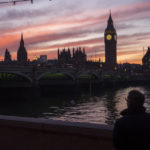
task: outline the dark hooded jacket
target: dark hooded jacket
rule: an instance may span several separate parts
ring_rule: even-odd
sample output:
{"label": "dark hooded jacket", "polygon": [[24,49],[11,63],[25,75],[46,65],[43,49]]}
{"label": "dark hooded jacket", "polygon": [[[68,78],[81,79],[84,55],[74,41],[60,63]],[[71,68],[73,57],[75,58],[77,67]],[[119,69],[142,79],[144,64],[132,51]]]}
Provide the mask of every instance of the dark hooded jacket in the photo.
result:
{"label": "dark hooded jacket", "polygon": [[121,112],[121,114],[123,117],[117,120],[114,127],[113,136],[113,144],[116,150],[146,150],[150,149],[150,114],[146,113],[144,107],[139,108],[141,109],[125,109],[125,110]]}

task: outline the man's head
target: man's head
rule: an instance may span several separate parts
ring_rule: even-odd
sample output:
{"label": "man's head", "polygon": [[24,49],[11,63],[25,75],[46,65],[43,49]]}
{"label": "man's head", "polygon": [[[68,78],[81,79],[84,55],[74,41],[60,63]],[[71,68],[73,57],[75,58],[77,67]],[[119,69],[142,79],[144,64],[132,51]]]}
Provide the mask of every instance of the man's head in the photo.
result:
{"label": "man's head", "polygon": [[143,107],[143,105],[145,101],[145,96],[140,92],[136,90],[133,90],[129,92],[128,95],[127,100],[127,104],[128,108],[139,108]]}

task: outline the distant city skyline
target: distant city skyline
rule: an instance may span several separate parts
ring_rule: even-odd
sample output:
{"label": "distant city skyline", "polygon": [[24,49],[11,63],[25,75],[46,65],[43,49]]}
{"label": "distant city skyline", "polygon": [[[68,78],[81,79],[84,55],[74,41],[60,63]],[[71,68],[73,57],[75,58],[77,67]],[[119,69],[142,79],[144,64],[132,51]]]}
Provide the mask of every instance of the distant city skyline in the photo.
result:
{"label": "distant city skyline", "polygon": [[21,31],[24,35],[25,46],[28,52],[29,57],[32,61],[34,55],[39,56],[43,54],[48,56],[48,59],[52,59],[57,58],[57,52],[58,48],[62,49],[63,48],[84,47],[86,51],[87,55],[87,59],[99,59],[99,57],[104,61],[105,52],[104,43],[104,32],[107,25],[107,21],[109,16],[110,9],[111,9],[114,22],[117,32],[118,36],[117,57],[118,63],[122,63],[126,62],[133,63],[141,63],[143,55],[143,47],[145,47],[145,54],[147,49],[150,44],[150,19],[149,15],[150,11],[150,0],[128,0],[124,1],[116,0],[111,0],[107,1],[101,0],[54,0],[50,2],[46,0],[35,0],[33,5],[29,3],[19,4],[15,6],[7,5],[0,6],[0,60],[4,59],[5,48],[9,48],[8,49],[12,55],[12,59],[16,59],[17,50],[19,46]]}

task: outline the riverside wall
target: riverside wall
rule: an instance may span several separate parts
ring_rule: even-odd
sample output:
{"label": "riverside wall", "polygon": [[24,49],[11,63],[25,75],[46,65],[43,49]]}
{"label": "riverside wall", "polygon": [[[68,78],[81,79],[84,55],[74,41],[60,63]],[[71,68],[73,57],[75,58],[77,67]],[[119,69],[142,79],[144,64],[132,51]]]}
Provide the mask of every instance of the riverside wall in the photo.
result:
{"label": "riverside wall", "polygon": [[27,118],[7,116],[0,116],[0,149],[5,150],[113,150],[112,141],[112,134],[113,126],[101,125],[86,123],[77,123],[60,121],[45,119]]}

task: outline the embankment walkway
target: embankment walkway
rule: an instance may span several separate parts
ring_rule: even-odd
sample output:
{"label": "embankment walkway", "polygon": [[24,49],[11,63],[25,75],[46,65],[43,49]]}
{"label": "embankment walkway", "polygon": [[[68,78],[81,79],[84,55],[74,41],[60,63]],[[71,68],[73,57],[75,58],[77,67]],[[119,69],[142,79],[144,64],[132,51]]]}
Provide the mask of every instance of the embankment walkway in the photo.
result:
{"label": "embankment walkway", "polygon": [[93,124],[85,123],[77,123],[58,121],[46,119],[24,118],[20,117],[4,116],[0,116],[0,149],[3,150],[113,150],[112,143],[112,131],[113,127],[111,126]]}

